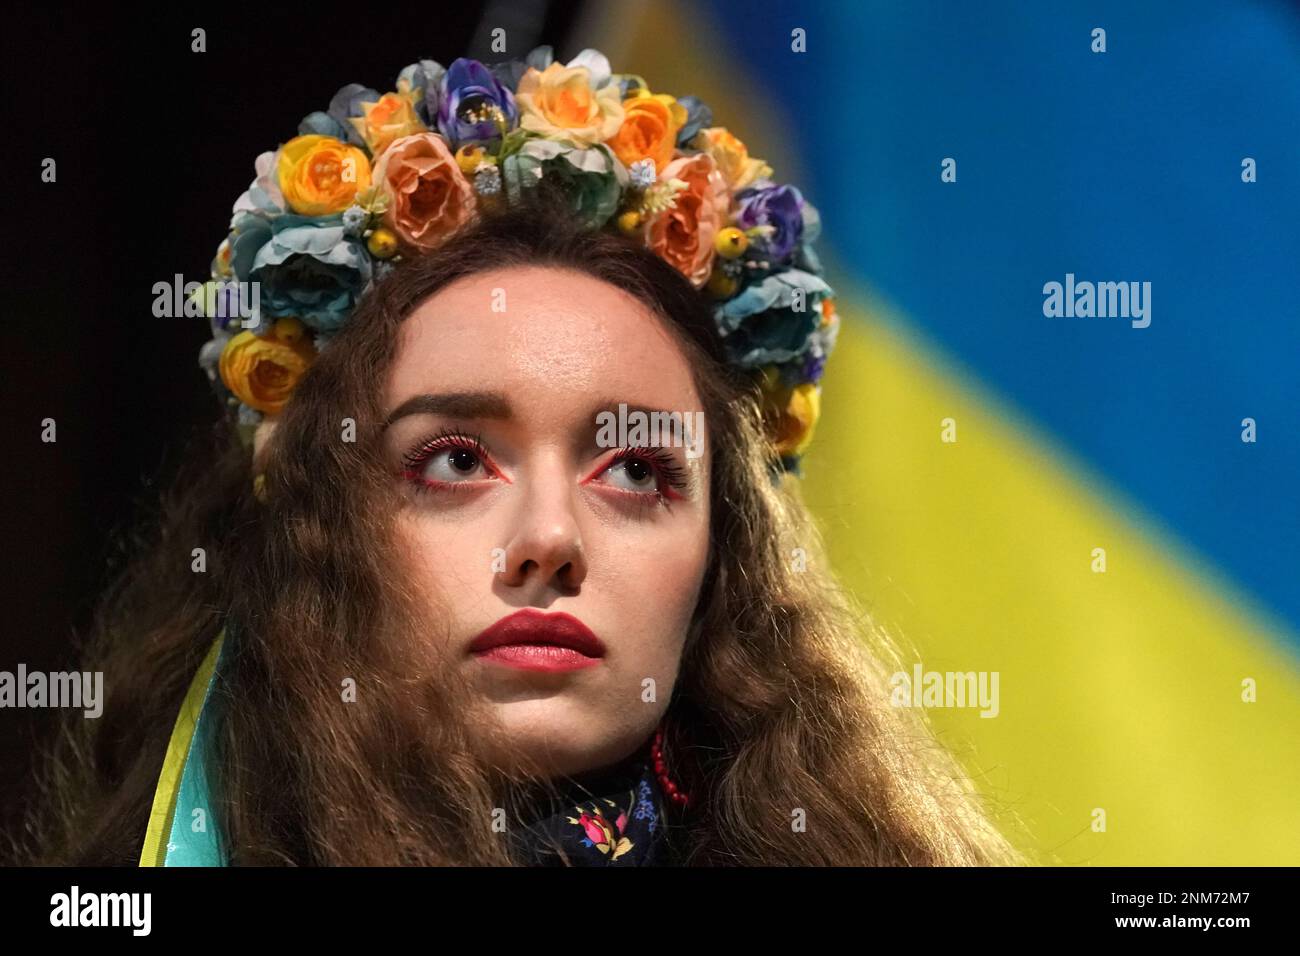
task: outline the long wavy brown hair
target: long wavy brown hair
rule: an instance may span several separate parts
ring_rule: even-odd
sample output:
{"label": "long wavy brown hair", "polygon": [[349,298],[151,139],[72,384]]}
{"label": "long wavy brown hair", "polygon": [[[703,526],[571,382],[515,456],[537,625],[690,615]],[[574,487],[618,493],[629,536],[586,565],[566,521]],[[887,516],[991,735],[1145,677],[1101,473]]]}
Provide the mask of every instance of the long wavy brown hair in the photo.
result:
{"label": "long wavy brown hair", "polygon": [[[712,459],[711,555],[665,722],[665,756],[694,802],[672,831],[677,859],[687,865],[938,865],[1020,863],[977,789],[915,711],[891,706],[886,675],[898,669],[894,647],[836,583],[794,477],[772,481],[758,386],[725,363],[706,298],[661,259],[615,233],[585,230],[568,217],[536,206],[483,216],[436,252],[402,263],[370,292],[299,383],[266,450],[264,495],[252,493],[252,454],[227,422],[196,445],[149,525],[155,529],[106,591],[84,649],[86,669],[104,671],[105,705],[99,720],[67,719],[41,761],[30,813],[13,849],[17,860],[51,864],[136,864],[170,732],[192,676],[224,625],[232,646],[215,687],[220,821],[232,864],[515,864],[515,853],[488,825],[496,808],[511,805],[518,784],[476,756],[489,736],[467,691],[425,664],[415,647],[440,612],[418,601],[394,555],[394,479],[380,464],[381,384],[396,355],[399,326],[423,300],[460,277],[509,266],[542,264],[582,272],[618,286],[647,303],[677,338],[691,367],[709,427]],[[356,701],[341,706],[341,681],[355,680]],[[193,571],[195,547],[206,551],[207,571]],[[355,441],[340,440],[344,419],[355,421]]]}

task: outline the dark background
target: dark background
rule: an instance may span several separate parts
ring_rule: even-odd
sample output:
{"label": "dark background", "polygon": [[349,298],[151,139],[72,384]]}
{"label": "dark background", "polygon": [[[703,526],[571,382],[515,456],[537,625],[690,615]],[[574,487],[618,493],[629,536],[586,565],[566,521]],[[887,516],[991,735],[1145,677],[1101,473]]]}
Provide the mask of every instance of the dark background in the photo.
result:
{"label": "dark background", "polygon": [[[4,612],[0,629],[0,670],[76,670],[75,639],[88,625],[114,549],[177,465],[189,438],[213,424],[221,409],[196,361],[209,334],[205,319],[154,317],[152,285],[182,272],[185,281],[203,281],[228,224],[232,204],[254,178],[254,158],[295,135],[297,123],[350,81],[390,91],[401,68],[424,57],[449,65],[459,55],[492,61],[523,56],[537,43],[551,43],[560,58],[572,56],[565,39],[582,10],[576,2],[449,3],[313,6],[212,4],[189,13],[161,7],[145,12],[122,7],[9,10],[3,34],[6,106],[4,312],[0,325],[0,417],[4,430],[3,472]],[[35,745],[48,732],[55,710],[0,710],[0,828],[13,825]],[[506,28],[507,54],[490,53],[490,29]],[[57,442],[42,443],[40,422],[47,417],[57,421]],[[207,52],[191,53],[191,30],[206,29]],[[57,182],[40,182],[44,158],[57,161]]]}

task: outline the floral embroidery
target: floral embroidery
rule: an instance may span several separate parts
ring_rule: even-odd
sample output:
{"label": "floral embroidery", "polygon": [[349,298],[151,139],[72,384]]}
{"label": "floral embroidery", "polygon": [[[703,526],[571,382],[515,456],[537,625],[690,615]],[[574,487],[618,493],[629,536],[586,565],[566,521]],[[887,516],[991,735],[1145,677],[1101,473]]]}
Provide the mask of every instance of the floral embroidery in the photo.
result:
{"label": "floral embroidery", "polygon": [[664,805],[652,766],[644,759],[629,765],[627,771],[618,775],[617,788],[611,795],[585,793],[590,799],[580,799],[551,816],[544,817],[531,824],[525,837],[531,858],[537,865],[655,865],[661,862],[664,813]]}
{"label": "floral embroidery", "polygon": [[634,818],[638,820],[648,820],[648,830],[652,835],[657,827],[659,813],[654,803],[651,784],[648,780],[642,779],[639,785],[639,798],[634,813]]}
{"label": "floral embroidery", "polygon": [[[568,822],[582,828],[587,836],[580,841],[583,846],[594,847],[614,860],[619,858],[632,849],[635,844],[624,833],[628,818],[627,811],[620,811],[612,824],[602,810],[596,808],[593,801],[591,811],[584,811],[581,805],[575,808],[579,814],[578,818],[568,817]],[[606,804],[617,809],[614,800],[604,799]]]}

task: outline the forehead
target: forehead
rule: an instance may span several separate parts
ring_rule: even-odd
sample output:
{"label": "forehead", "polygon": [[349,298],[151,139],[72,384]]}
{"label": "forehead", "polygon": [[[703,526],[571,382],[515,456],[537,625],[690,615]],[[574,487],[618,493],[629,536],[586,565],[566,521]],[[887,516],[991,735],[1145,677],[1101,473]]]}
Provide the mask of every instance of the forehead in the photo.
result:
{"label": "forehead", "polygon": [[527,266],[489,271],[455,281],[420,304],[402,325],[397,355],[385,394],[388,408],[421,391],[492,388],[530,397],[528,402],[543,403],[604,396],[669,409],[697,409],[699,402],[685,355],[654,310],[625,291],[584,273],[551,267]]}

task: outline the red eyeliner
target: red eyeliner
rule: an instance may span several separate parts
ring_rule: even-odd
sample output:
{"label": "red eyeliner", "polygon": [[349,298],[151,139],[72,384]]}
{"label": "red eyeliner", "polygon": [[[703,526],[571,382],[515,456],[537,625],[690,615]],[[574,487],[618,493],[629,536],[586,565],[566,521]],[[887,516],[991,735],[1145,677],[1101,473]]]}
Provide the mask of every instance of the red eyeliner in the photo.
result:
{"label": "red eyeliner", "polygon": [[[631,460],[640,460],[649,465],[656,475],[658,486],[654,492],[637,492],[616,488],[615,491],[636,495],[653,495],[672,500],[685,500],[685,496],[678,492],[673,485],[673,474],[665,474],[669,470],[649,449],[628,447],[620,450],[606,462],[597,467],[584,481],[591,481],[593,477],[602,473],[614,465]],[[673,465],[676,475],[681,476],[681,467]],[[684,481],[684,476],[679,479]]]}
{"label": "red eyeliner", "polygon": [[[410,482],[419,489],[458,492],[469,490],[484,480],[499,480],[512,483],[492,462],[478,435],[469,437],[460,432],[445,430],[419,444],[415,450],[405,455],[397,476]],[[586,476],[583,482],[587,483],[617,464],[632,460],[642,461],[650,467],[656,478],[656,490],[643,492],[614,487],[615,492],[648,501],[653,498],[664,500],[685,500],[685,496],[674,487],[677,483],[686,484],[683,469],[674,462],[668,464],[659,459],[663,452],[657,453],[653,449],[628,447],[620,450]],[[472,453],[492,473],[491,478],[453,482],[425,478],[420,473],[423,465],[438,453],[452,448],[463,449]]]}

